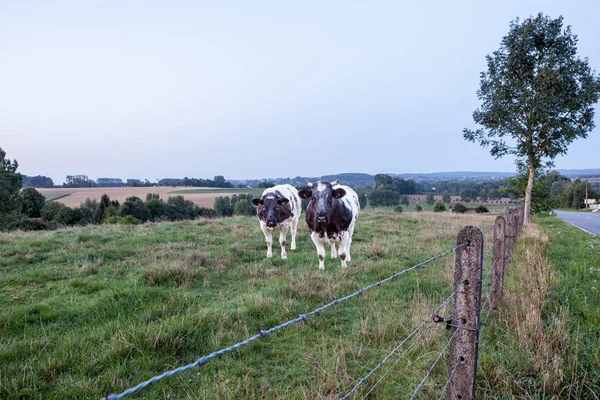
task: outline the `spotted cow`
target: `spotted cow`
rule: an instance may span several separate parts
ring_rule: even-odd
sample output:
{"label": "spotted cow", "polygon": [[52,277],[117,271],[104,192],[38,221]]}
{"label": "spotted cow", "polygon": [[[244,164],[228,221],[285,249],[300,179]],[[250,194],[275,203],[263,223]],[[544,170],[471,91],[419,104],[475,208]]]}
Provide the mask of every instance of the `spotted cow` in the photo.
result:
{"label": "spotted cow", "polygon": [[351,261],[350,248],[355,225],[360,209],[358,197],[355,191],[349,187],[338,184],[338,179],[332,183],[320,181],[313,184],[307,181],[307,185],[311,190],[301,190],[298,195],[303,199],[311,199],[306,210],[306,220],[311,232],[311,238],[315,244],[319,260],[319,269],[324,269],[325,245],[331,244],[331,257],[336,258],[338,253],[334,244],[338,243],[339,255],[343,268],[347,268],[347,261]]}
{"label": "spotted cow", "polygon": [[264,233],[267,245],[267,258],[272,258],[272,233],[276,228],[280,228],[280,235],[279,240],[281,247],[281,256],[283,260],[287,258],[286,247],[286,237],[288,228],[291,228],[291,250],[296,250],[296,238],[297,228],[302,209],[301,202],[297,189],[291,185],[287,184],[283,184],[268,188],[263,192],[261,197],[252,200],[253,204],[257,206],[257,214],[260,224],[261,229]]}

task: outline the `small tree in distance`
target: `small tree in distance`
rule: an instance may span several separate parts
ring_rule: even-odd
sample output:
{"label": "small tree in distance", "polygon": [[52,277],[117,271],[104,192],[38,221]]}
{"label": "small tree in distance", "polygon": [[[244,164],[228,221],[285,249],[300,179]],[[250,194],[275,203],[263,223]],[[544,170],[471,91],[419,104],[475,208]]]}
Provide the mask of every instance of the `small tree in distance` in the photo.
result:
{"label": "small tree in distance", "polygon": [[442,196],[442,202],[448,204],[451,202],[451,197],[449,191],[445,190]]}
{"label": "small tree in distance", "polygon": [[433,205],[435,202],[434,194],[432,193],[428,193],[426,197],[426,203],[429,205]]}
{"label": "small tree in distance", "polygon": [[531,206],[534,178],[538,169],[553,165],[552,161],[556,156],[566,154],[568,145],[578,138],[585,138],[594,127],[594,106],[600,95],[600,78],[590,68],[587,60],[577,56],[577,36],[572,33],[569,26],[563,29],[563,18],[552,19],[540,13],[521,22],[517,19],[511,23],[509,32],[502,40],[499,49],[487,57],[487,71],[481,74],[480,89],[477,94],[483,105],[473,113],[474,121],[484,128],[475,130],[463,129],[464,139],[490,148],[490,154],[496,158],[513,154],[517,159],[517,165],[523,167],[528,179],[525,194],[524,224],[529,224],[531,219]]}

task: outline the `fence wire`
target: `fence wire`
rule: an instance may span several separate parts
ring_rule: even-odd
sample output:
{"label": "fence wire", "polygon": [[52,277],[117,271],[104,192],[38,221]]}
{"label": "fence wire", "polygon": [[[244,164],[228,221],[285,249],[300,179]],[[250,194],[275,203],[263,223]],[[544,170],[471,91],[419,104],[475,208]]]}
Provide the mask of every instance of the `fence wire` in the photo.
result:
{"label": "fence wire", "polygon": [[[431,322],[432,319],[442,307],[447,306],[454,296],[463,286],[460,286],[426,318],[423,321],[418,327],[414,330],[379,363],[366,375],[358,381],[356,385],[344,396],[339,400],[346,400],[363,384],[368,380],[368,378],[376,372],[390,358],[414,335],[418,332],[420,332],[419,337],[423,331],[421,329],[426,323]],[[412,347],[417,341],[417,337],[412,343],[385,372],[382,376],[371,388],[365,395],[363,399],[367,397],[381,381]]]}
{"label": "fence wire", "polygon": [[459,330],[460,329],[455,329],[455,331],[440,353],[439,354],[437,358],[431,366],[424,378],[422,380],[417,387],[415,391],[411,397],[410,400],[414,400],[416,396],[423,386],[426,380],[443,355],[450,344]]}
{"label": "fence wire", "polygon": [[456,369],[460,363],[460,357],[456,362],[452,369],[450,374],[449,375],[445,385],[438,399],[439,400],[441,400],[443,397],[452,378],[453,377],[456,370]]}
{"label": "fence wire", "polygon": [[335,300],[298,317],[264,331],[258,331],[258,333],[251,337],[234,345],[221,349],[210,354],[199,358],[194,362],[153,377],[133,387],[126,390],[119,394],[110,394],[102,400],[119,400],[140,390],[155,382],[190,369],[203,366],[211,359],[240,348],[281,329],[303,321],[307,321],[308,317],[319,313],[328,308],[357,296],[374,287],[378,287],[382,284],[392,280],[413,270],[430,263],[468,244],[466,242],[437,255],[394,274],[389,277],[367,286],[351,294]]}

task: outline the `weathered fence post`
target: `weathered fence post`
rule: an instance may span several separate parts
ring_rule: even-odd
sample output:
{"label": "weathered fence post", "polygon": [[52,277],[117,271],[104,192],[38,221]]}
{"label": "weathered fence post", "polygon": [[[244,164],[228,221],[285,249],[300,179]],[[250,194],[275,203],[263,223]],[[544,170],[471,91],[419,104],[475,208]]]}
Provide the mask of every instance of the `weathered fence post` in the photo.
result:
{"label": "weathered fence post", "polygon": [[518,208],[508,208],[506,211],[506,224],[505,235],[506,239],[505,250],[505,270],[511,264],[512,260],[512,256],[518,232]]}
{"label": "weathered fence post", "polygon": [[454,300],[451,321],[452,331],[455,335],[450,346],[449,365],[450,371],[456,366],[455,371],[449,383],[446,399],[458,399],[469,400],[475,397],[475,383],[478,355],[478,338],[479,334],[483,252],[483,236],[480,230],[471,226],[466,226],[459,233],[457,237],[457,246],[467,242],[469,244],[456,250],[454,279]]}
{"label": "weathered fence post", "polygon": [[524,206],[522,205],[521,204],[518,208],[519,211],[518,216],[518,229],[517,236],[521,234],[521,232],[524,222]]}
{"label": "weathered fence post", "polygon": [[490,303],[490,309],[494,310],[497,304],[497,302],[502,293],[503,289],[505,256],[505,235],[506,221],[504,217],[498,216],[495,220],[495,224],[493,236],[493,245],[492,272],[491,270],[492,276],[491,299],[489,299]]}

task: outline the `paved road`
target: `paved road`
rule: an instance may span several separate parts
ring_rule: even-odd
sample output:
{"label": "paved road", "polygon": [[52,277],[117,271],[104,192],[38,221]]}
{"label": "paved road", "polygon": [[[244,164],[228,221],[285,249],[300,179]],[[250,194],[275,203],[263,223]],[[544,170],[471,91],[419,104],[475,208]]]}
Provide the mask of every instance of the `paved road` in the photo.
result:
{"label": "paved road", "polygon": [[557,216],[565,221],[594,234],[600,236],[600,212],[593,213],[589,212],[585,213],[581,212],[555,211],[555,213]]}

